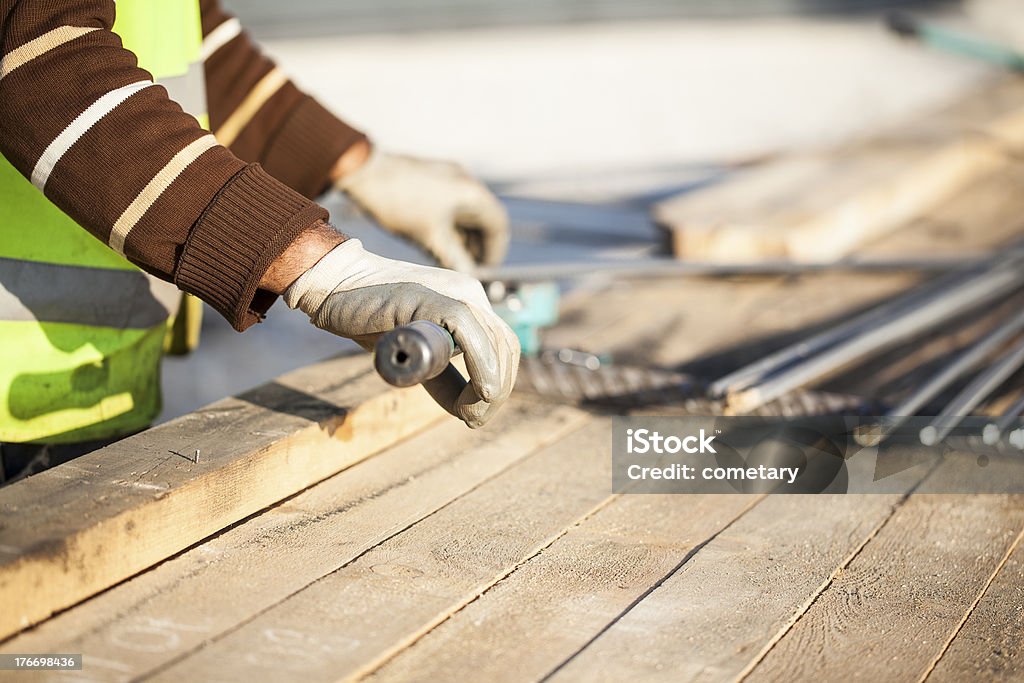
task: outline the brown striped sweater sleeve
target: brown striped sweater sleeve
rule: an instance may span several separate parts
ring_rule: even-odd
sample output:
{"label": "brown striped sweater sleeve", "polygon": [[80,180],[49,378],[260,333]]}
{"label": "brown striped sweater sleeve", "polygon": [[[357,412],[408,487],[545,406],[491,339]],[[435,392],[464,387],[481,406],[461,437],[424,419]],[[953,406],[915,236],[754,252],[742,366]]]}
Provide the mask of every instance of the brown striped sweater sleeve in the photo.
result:
{"label": "brown striped sweater sleeve", "polygon": [[341,155],[355,143],[366,139],[364,135],[334,116],[311,97],[301,92],[269,59],[262,55],[243,30],[237,19],[224,11],[219,0],[201,0],[204,40],[203,49],[211,126],[218,139],[242,159],[260,163],[271,174],[305,196],[314,198],[328,188],[330,171]]}
{"label": "brown striped sweater sleeve", "polygon": [[258,320],[275,298],[257,287],[268,267],[302,231],[328,216],[324,210],[271,176],[257,164],[247,164],[218,143],[158,87],[111,30],[115,15],[114,0],[0,0],[0,152],[56,205],[95,236],[144,269],[209,302],[240,331]]}

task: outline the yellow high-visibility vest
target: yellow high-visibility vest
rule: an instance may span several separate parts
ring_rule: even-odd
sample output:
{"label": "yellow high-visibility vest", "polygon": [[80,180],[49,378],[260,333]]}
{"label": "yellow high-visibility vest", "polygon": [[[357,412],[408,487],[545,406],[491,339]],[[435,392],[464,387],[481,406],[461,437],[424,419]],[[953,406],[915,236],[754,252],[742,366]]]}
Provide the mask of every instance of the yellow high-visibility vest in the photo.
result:
{"label": "yellow high-visibility vest", "polygon": [[[75,223],[0,156],[0,442],[68,443],[111,438],[146,428],[160,412],[160,360],[168,333],[170,316],[177,310],[180,294],[174,287],[151,278]],[[208,128],[205,82],[201,57],[202,36],[198,0],[118,0],[114,30],[139,61],[182,107]],[[192,300],[187,309],[194,316],[199,302]]]}

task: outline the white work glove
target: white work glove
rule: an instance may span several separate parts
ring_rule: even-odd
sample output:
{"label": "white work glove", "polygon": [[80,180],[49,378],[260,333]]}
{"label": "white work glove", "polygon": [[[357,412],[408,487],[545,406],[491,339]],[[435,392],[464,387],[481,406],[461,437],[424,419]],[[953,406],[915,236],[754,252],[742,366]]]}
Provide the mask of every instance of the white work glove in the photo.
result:
{"label": "white work glove", "polygon": [[442,267],[469,273],[478,265],[498,265],[504,260],[509,241],[507,212],[499,201],[486,187],[455,164],[388,154],[375,150],[361,167],[337,181],[336,185],[387,231],[411,241],[432,255]]}
{"label": "white work glove", "polygon": [[468,384],[451,364],[441,375],[424,383],[424,387],[441,406],[472,428],[480,427],[490,419],[512,391],[518,368],[520,349],[515,333],[493,311],[480,283],[471,277],[453,271],[422,266],[380,257],[365,250],[358,239],[350,239],[335,248],[301,276],[285,291],[284,298],[289,307],[302,309],[317,327],[356,341],[365,349],[372,350],[380,335],[415,320],[429,320],[448,330],[463,353],[470,378]]}

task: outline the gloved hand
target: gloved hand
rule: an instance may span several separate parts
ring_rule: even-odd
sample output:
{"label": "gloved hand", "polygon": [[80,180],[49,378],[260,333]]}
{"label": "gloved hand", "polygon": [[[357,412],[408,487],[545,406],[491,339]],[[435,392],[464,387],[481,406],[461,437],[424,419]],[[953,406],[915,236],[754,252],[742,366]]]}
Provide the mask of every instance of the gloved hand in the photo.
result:
{"label": "gloved hand", "polygon": [[441,266],[464,272],[472,272],[476,264],[497,265],[503,261],[508,247],[508,218],[505,209],[490,191],[456,164],[388,154],[374,150],[368,160],[355,171],[339,179],[335,184],[385,229],[418,245],[432,255]]}
{"label": "gloved hand", "polygon": [[515,334],[493,311],[480,283],[471,277],[451,271],[382,258],[364,250],[359,239],[350,239],[335,248],[301,276],[285,291],[284,298],[289,307],[302,309],[317,327],[354,340],[370,351],[381,334],[416,320],[429,320],[448,330],[464,354],[470,380],[468,384],[453,366],[423,386],[441,406],[473,428],[481,426],[490,419],[512,391],[518,368],[520,348]]}

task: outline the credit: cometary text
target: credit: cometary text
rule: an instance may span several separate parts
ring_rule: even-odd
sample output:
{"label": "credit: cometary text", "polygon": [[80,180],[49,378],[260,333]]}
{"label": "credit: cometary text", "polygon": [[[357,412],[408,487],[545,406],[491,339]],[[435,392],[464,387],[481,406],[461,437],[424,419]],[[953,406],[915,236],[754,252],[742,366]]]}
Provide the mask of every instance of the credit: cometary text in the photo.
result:
{"label": "credit: cometary text", "polygon": [[782,467],[778,468],[761,465],[757,467],[702,467],[677,463],[663,467],[648,467],[634,464],[629,466],[626,473],[629,480],[693,480],[700,479],[705,481],[774,480],[793,484],[799,475],[800,467]]}

